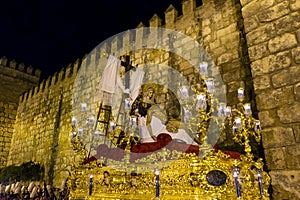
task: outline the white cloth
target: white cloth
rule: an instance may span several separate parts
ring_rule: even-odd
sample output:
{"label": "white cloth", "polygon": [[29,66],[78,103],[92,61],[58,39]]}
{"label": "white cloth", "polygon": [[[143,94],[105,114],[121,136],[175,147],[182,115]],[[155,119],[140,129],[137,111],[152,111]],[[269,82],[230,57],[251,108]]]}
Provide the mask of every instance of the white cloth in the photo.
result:
{"label": "white cloth", "polygon": [[[165,133],[170,135],[173,138],[171,139],[176,139],[182,141],[187,144],[191,144],[196,145],[198,144],[188,135],[184,129],[178,129],[178,132],[176,133],[169,132],[166,128],[166,126],[162,123],[160,119],[155,116],[152,116],[151,123],[150,123],[152,130],[152,134],[156,136],[157,136],[161,133]],[[155,142],[152,138],[146,125],[146,118],[142,117],[140,117],[140,136],[142,140],[142,143],[146,143]]]}
{"label": "white cloth", "polygon": [[121,61],[115,57],[111,55],[110,55],[108,59],[108,61],[102,74],[102,76],[99,85],[99,89],[100,91],[104,91],[108,93],[115,93],[117,82],[117,77],[119,76],[120,68]]}
{"label": "white cloth", "polygon": [[132,100],[133,103],[134,101],[137,97],[139,93],[139,90],[141,87],[145,72],[136,68],[136,69],[131,78],[130,79],[130,97]]}
{"label": "white cloth", "polygon": [[139,117],[139,136],[140,136],[142,141],[140,142],[144,143],[155,142],[151,136],[147,127],[146,122],[146,117]]}
{"label": "white cloth", "polygon": [[108,59],[108,61],[102,74],[98,88],[98,92],[95,98],[96,103],[97,102],[101,102],[105,105],[109,105],[110,107],[113,103],[113,100],[114,96],[118,91],[118,87],[120,87],[123,92],[125,92],[125,88],[120,77],[120,69],[121,61],[115,57],[111,55],[110,55]]}

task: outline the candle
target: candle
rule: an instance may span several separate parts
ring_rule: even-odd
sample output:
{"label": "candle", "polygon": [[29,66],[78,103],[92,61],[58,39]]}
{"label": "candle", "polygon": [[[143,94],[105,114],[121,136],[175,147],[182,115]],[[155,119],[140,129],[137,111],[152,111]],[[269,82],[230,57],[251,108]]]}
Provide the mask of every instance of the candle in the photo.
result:
{"label": "candle", "polygon": [[254,130],[256,131],[260,131],[261,129],[260,121],[257,121],[255,124]]}
{"label": "candle", "polygon": [[215,90],[214,83],[213,79],[209,79],[206,81],[207,91],[207,92],[211,94],[212,93],[214,93],[214,88]]}
{"label": "candle", "polygon": [[89,194],[91,197],[92,193],[93,181],[93,175],[90,175],[89,184]]}
{"label": "candle", "polygon": [[226,104],[224,103],[220,103],[219,105],[218,116],[221,117],[225,117],[226,115],[225,116]]}
{"label": "candle", "polygon": [[89,115],[88,121],[89,126],[90,125],[94,125],[95,118],[92,114],[90,117]]}
{"label": "candle", "polygon": [[110,122],[110,131],[114,131],[115,130],[116,124],[114,122]]}
{"label": "candle", "polygon": [[192,115],[192,114],[187,108],[183,107],[184,113],[184,115],[183,120],[186,125],[190,119]]}
{"label": "candle", "polygon": [[78,136],[80,136],[80,138],[83,134],[83,128],[78,128]]}
{"label": "candle", "polygon": [[73,116],[71,121],[71,125],[74,126],[75,126],[77,121],[76,117]]}
{"label": "candle", "polygon": [[238,129],[235,125],[234,127],[233,125],[232,130],[233,135],[237,133]]}
{"label": "candle", "polygon": [[188,89],[186,86],[182,86],[180,89],[180,96],[182,100],[185,100],[189,98],[189,94]]}
{"label": "candle", "polygon": [[157,167],[155,170],[156,182],[156,198],[159,198],[160,193],[159,195],[160,191],[159,192],[160,188],[159,175],[159,171]]}
{"label": "candle", "polygon": [[236,196],[239,198],[241,198],[241,193],[240,189],[239,180],[240,169],[239,167],[235,167],[233,170],[234,184],[235,184],[236,192]]}
{"label": "candle", "polygon": [[128,99],[125,99],[125,110],[130,110],[131,104],[131,103],[130,99],[126,98]]}
{"label": "candle", "polygon": [[200,93],[202,94],[197,95],[197,100],[198,100],[196,105],[196,109],[205,109],[206,107],[206,98],[205,94]]}
{"label": "candle", "polygon": [[99,140],[100,138],[100,132],[96,130],[94,133],[94,136],[95,140]]}
{"label": "candle", "polygon": [[206,62],[201,62],[200,65],[200,74],[204,76],[208,76],[208,63]]}
{"label": "candle", "polygon": [[239,88],[238,91],[238,99],[240,99],[240,100],[244,99],[244,89],[243,88]]}
{"label": "candle", "polygon": [[227,106],[225,110],[225,115],[226,117],[230,117],[231,115],[231,107],[229,106]]}
{"label": "candle", "polygon": [[82,103],[81,106],[81,112],[86,112],[87,104],[86,103]]}
{"label": "candle", "polygon": [[235,126],[238,128],[242,127],[241,126],[241,118],[235,118]]}
{"label": "candle", "polygon": [[251,109],[251,104],[250,103],[246,103],[245,105],[244,103],[244,113],[247,117],[248,116],[252,114]]}
{"label": "candle", "polygon": [[260,169],[258,169],[257,172],[258,181],[260,193],[260,195],[263,195],[264,194],[263,189],[263,182],[262,173]]}
{"label": "candle", "polygon": [[132,127],[136,128],[137,124],[137,122],[136,124],[137,120],[136,117],[132,117],[131,119],[131,123]]}

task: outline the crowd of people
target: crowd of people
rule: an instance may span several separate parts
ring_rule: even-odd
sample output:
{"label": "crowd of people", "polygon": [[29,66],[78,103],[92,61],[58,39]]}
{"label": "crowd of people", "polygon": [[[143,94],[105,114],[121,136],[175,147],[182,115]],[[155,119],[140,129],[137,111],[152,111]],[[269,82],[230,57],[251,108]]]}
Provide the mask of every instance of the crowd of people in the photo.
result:
{"label": "crowd of people", "polygon": [[14,181],[10,183],[1,183],[0,181],[0,200],[63,200],[68,199],[68,194],[69,194],[68,190],[66,186],[62,186],[64,187],[58,189],[44,183],[43,186],[40,185],[33,182],[28,183],[30,184],[23,183],[20,181]]}

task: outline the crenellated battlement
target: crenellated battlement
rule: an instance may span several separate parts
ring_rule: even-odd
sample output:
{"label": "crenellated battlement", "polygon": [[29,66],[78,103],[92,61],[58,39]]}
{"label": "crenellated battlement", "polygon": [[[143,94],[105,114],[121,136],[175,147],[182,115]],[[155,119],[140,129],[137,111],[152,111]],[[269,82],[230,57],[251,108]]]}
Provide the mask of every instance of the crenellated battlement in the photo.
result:
{"label": "crenellated battlement", "polygon": [[65,68],[62,69],[58,72],[56,72],[51,76],[44,80],[36,86],[32,88],[21,96],[19,100],[19,103],[23,103],[32,98],[40,94],[42,94],[46,91],[48,91],[51,89],[55,90],[56,89],[62,86],[67,82],[73,81],[75,78],[78,70],[81,64],[82,60],[78,59],[72,64],[70,64]]}
{"label": "crenellated battlement", "polygon": [[[197,14],[194,12],[202,6],[202,1],[192,0],[182,0],[181,10],[177,10],[171,3],[169,6],[165,11],[164,14],[164,20],[161,18],[155,13],[152,17],[148,22],[148,24],[144,23],[146,27],[150,26],[151,27],[161,27],[170,28],[174,28],[177,26],[173,26],[177,23],[180,23],[180,19],[183,18],[185,19],[192,18]],[[180,13],[182,15],[177,15]],[[140,26],[139,24],[138,27]]]}
{"label": "crenellated battlement", "polygon": [[0,57],[0,67],[2,68],[1,73],[2,73],[9,76],[20,77],[27,79],[29,80],[27,81],[35,82],[39,80],[41,74],[41,70],[37,69],[35,69],[31,66],[25,66],[25,64],[24,63],[20,63],[18,64],[15,60],[11,60],[9,61],[4,55],[1,59]]}

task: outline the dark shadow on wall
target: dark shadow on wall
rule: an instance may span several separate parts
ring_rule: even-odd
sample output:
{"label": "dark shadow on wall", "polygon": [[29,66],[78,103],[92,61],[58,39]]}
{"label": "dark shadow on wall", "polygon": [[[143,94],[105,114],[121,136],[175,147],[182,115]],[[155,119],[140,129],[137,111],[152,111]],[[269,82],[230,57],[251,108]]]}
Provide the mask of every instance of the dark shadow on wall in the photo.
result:
{"label": "dark shadow on wall", "polygon": [[48,168],[48,173],[46,173],[46,180],[47,184],[52,185],[53,185],[54,173],[55,170],[53,169],[55,168],[58,155],[58,143],[60,128],[61,116],[63,97],[63,93],[61,88],[60,91],[59,102],[58,106],[56,116],[55,115],[54,129],[52,140],[51,153],[50,151],[51,157],[49,162],[49,166],[44,166]]}

